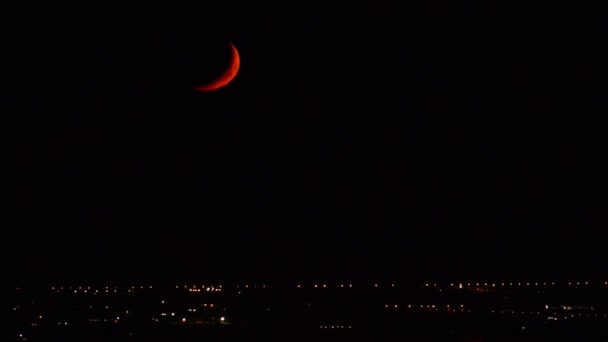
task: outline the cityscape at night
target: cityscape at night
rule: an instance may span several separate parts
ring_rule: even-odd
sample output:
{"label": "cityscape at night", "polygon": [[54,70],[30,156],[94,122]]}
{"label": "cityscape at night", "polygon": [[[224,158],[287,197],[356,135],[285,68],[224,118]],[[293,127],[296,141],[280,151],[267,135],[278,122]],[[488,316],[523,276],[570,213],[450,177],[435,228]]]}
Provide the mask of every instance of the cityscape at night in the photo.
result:
{"label": "cityscape at night", "polygon": [[565,3],[423,0],[394,3],[383,0],[282,2],[224,0],[180,5],[170,3],[108,4],[5,1],[0,5],[2,60],[0,67],[1,158],[0,177],[0,341],[191,341],[212,340],[265,341],[608,341],[608,273],[604,232],[608,226],[607,22],[604,9]]}
{"label": "cityscape at night", "polygon": [[533,341],[550,337],[587,338],[608,339],[608,282],[577,281],[564,282],[490,282],[403,284],[396,283],[292,284],[233,284],[97,286],[52,286],[48,288],[1,288],[2,320],[10,329],[3,331],[2,340],[23,340],[85,338],[89,340],[170,340],[181,335],[185,340],[205,337],[220,338],[266,338],[282,340],[304,340],[331,339],[366,340],[381,336],[388,338],[408,338],[415,341],[433,339],[456,341],[478,341],[481,337],[494,339],[499,337],[525,341]]}

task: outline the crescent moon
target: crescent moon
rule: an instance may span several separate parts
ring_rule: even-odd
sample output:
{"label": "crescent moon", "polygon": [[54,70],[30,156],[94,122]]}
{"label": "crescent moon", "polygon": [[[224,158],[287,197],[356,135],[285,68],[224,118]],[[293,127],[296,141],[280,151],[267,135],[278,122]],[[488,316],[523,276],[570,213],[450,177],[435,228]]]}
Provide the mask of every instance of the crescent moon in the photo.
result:
{"label": "crescent moon", "polygon": [[236,76],[238,72],[240,65],[240,59],[238,51],[235,46],[231,42],[232,55],[231,62],[229,66],[218,78],[211,82],[207,84],[202,86],[198,86],[194,87],[195,90],[200,91],[211,91],[216,90],[225,86],[229,84]]}

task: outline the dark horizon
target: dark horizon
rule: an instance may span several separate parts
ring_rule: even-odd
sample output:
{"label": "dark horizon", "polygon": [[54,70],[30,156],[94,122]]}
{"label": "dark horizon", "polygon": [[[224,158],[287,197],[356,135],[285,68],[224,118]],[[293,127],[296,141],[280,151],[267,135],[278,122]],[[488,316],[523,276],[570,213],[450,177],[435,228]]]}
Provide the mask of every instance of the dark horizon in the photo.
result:
{"label": "dark horizon", "polygon": [[[2,278],[26,282],[97,280],[246,279],[419,279],[606,279],[608,272],[603,268],[606,189],[605,89],[605,23],[588,10],[489,4],[418,3],[401,10],[381,1],[362,5],[304,5],[294,8],[235,3],[180,10],[151,7],[107,9],[70,16],[54,5],[38,11],[10,8],[3,32],[5,56],[1,95],[7,153],[3,165]],[[191,88],[214,79],[227,64],[232,42],[241,54],[241,69],[232,84],[215,92],[199,93]]]}

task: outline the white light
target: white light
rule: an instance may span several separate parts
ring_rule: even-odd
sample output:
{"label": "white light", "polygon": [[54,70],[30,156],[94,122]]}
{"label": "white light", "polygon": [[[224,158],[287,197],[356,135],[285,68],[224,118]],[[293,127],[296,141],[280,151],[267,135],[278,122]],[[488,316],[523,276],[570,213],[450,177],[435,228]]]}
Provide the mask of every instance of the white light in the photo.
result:
{"label": "white light", "polygon": [[225,317],[221,316],[223,317],[220,317],[220,321],[225,321]]}
{"label": "white light", "polygon": [[182,322],[185,322],[186,320],[186,318],[182,318]]}
{"label": "white light", "polygon": [[171,316],[175,316],[175,313],[171,313]]}

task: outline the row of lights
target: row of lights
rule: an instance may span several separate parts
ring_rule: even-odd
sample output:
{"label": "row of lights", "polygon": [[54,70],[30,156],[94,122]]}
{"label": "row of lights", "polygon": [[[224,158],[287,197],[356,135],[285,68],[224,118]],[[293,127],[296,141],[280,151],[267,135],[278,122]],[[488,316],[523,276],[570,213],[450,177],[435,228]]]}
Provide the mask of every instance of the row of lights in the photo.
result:
{"label": "row of lights", "polygon": [[[327,288],[327,286],[326,284],[318,285],[320,284],[315,284],[314,283],[313,288]],[[344,288],[346,287],[351,288],[354,286],[351,284],[346,285],[344,284],[340,284],[340,288]],[[303,286],[299,284],[295,287],[300,288],[304,287]]]}
{"label": "row of lights", "polygon": [[[585,317],[593,317],[591,318],[597,317],[601,317],[605,318],[608,317],[605,313],[603,316],[598,314],[591,315],[589,314],[585,314],[585,316],[579,313],[578,316],[572,315],[568,316],[564,316],[563,319],[567,319],[568,317],[572,318]],[[546,319],[550,320],[558,320],[558,317],[556,316],[551,316]]]}
{"label": "row of lights", "polygon": [[[91,289],[95,290],[95,287],[87,286],[77,286],[79,287],[73,286],[68,287],[60,286],[51,286],[51,290],[55,291],[56,290],[75,290],[73,289],[82,290],[91,290]],[[134,290],[139,289],[153,289],[153,286],[126,286],[122,287],[116,286],[107,286],[103,287],[103,286],[99,288],[102,289],[120,289],[124,288],[125,289],[129,289],[129,288]]]}
{"label": "row of lights", "polygon": [[[189,289],[189,288],[193,289],[202,288],[202,289],[209,288],[213,289],[216,288],[221,288],[224,286],[222,285],[215,286],[213,285],[202,285],[199,287],[196,285],[190,286],[184,285],[183,288],[185,289]],[[174,287],[177,289],[181,288],[180,287],[178,284]],[[238,285],[237,286],[238,288]]]}
{"label": "row of lights", "polygon": [[104,318],[103,320],[101,319],[89,319],[88,322],[111,322],[118,323],[119,321],[119,317],[115,318],[117,319],[110,319]]}
{"label": "row of lights", "polygon": [[[165,317],[166,316],[170,316],[175,317],[175,313],[173,312],[169,314],[163,312],[162,314],[161,312],[161,316]],[[225,317],[221,316],[223,317],[220,317],[220,321],[223,322],[225,321]],[[186,318],[181,318],[182,322],[185,322],[186,320]],[[159,320],[155,318],[154,318],[151,319],[157,321]],[[196,311],[194,308],[193,311]]]}
{"label": "row of lights", "polygon": [[[151,289],[155,288],[151,285],[147,286],[140,285],[142,286],[126,286],[122,287],[116,286],[108,286],[98,288],[104,290],[112,290],[127,289],[136,290]],[[86,286],[68,286],[70,287],[64,286],[51,286],[51,291],[70,290],[96,290],[96,287]],[[222,288],[224,285],[213,286],[208,284],[207,287],[216,288]],[[191,288],[197,288],[196,284],[190,287],[186,285],[182,287],[186,289]],[[201,285],[200,288],[206,288],[206,285]],[[175,288],[181,288],[178,284]],[[15,290],[21,290],[18,286]]]}
{"label": "row of lights", "polygon": [[[64,293],[72,293],[76,294],[78,293],[91,294],[96,295],[102,293],[118,293],[118,290],[115,289],[111,290],[107,289],[103,290],[103,288],[101,291],[97,289],[93,290],[89,290],[85,289],[86,290],[63,290]],[[127,293],[131,293],[136,292],[135,290],[127,289]],[[60,289],[54,291],[57,293],[61,293],[63,291]]]}
{"label": "row of lights", "polygon": [[351,326],[342,326],[344,325],[336,326],[338,325],[327,326],[321,325],[320,328],[323,329],[350,329],[353,327]]}
{"label": "row of lights", "polygon": [[[535,282],[529,282],[521,283],[523,282],[512,283],[514,282],[506,283],[489,283],[466,283],[466,285],[463,283],[455,284],[457,283],[451,283],[450,286],[452,287],[457,286],[461,288],[465,287],[478,286],[494,287],[499,286],[541,286],[556,285],[556,282],[541,282],[543,283]],[[568,282],[568,285],[589,285],[588,281],[583,282]],[[313,284],[312,287],[315,288],[326,288],[329,286],[326,284]],[[426,283],[423,287],[438,287],[441,286],[437,283]],[[351,284],[340,284],[339,288],[343,288],[347,287],[351,288],[354,286]],[[245,285],[242,287],[247,288],[252,287],[257,289],[257,285]],[[300,288],[306,287],[307,286],[298,283],[295,287]],[[376,288],[380,287],[379,283],[374,283],[372,287]],[[395,283],[391,283],[389,287],[396,287]],[[604,281],[604,285],[608,285],[608,281]],[[260,287],[266,287],[264,284]],[[241,287],[237,284],[237,288]]]}
{"label": "row of lights", "polygon": [[223,289],[217,288],[211,288],[207,287],[209,288],[203,289],[191,288],[187,290],[190,292],[200,292],[204,291],[209,292],[219,292]]}
{"label": "row of lights", "polygon": [[[521,283],[523,282],[512,283],[514,282],[506,283],[502,282],[499,286],[546,286],[550,285],[553,286],[557,284],[554,282],[541,282],[543,283],[535,282],[533,283],[529,282]],[[451,282],[450,287],[458,286],[459,288],[475,286],[496,287],[498,283],[466,283],[466,285],[463,283],[456,284]],[[568,282],[569,286],[589,285],[588,281],[583,282]],[[427,283],[424,287],[437,287],[437,284],[432,284]],[[608,281],[604,281],[604,285],[608,285]]]}
{"label": "row of lights", "polygon": [[[501,312],[500,310],[500,314],[510,313],[511,314],[518,314],[525,315],[529,314],[530,315],[539,315],[542,313],[537,311],[538,312],[529,311],[531,312],[522,311],[518,311],[516,312],[512,310],[508,310],[506,311],[502,310]],[[577,314],[570,314],[569,318],[570,317],[608,317],[607,313],[602,315],[600,314],[585,314],[579,313]],[[552,315],[556,315],[558,313],[553,311]],[[499,312],[491,311],[492,314],[497,313]],[[569,316],[565,316],[563,317],[567,317]]]}
{"label": "row of lights", "polygon": [[[247,288],[258,288],[258,286],[259,285],[252,285],[246,284],[242,286],[242,287]],[[264,284],[259,286],[261,288],[265,288],[268,287]],[[241,286],[242,285],[236,285],[237,288],[241,288]]]}
{"label": "row of lights", "polygon": [[[441,306],[439,305],[432,305],[429,304],[425,305],[421,305],[418,307],[423,308],[438,308]],[[385,303],[385,308],[394,307],[392,308],[397,308],[400,306],[397,304],[392,305],[386,304]],[[417,305],[408,304],[406,307],[408,308],[417,307]],[[448,305],[447,303],[446,308],[449,309],[451,308],[449,304]],[[464,308],[464,304],[462,304],[461,303],[460,308]]]}
{"label": "row of lights", "polygon": [[[502,282],[499,286],[538,286],[542,284],[542,286],[555,285],[555,282],[541,282],[543,283],[535,282],[518,282],[516,283],[512,282],[508,283]],[[55,291],[64,290],[82,290],[84,289],[89,290],[93,289],[90,286],[86,287],[81,286],[75,287],[66,287],[62,286],[60,287],[52,286],[51,290]],[[498,283],[466,283],[466,287],[475,286],[487,286],[496,287]],[[153,286],[142,286],[130,286],[131,290],[142,289],[153,289]],[[582,282],[578,281],[579,282],[568,282],[568,285],[589,285],[589,281]],[[438,283],[426,283],[424,287],[438,287]],[[465,283],[451,283],[450,286],[452,287],[456,286],[463,287]],[[257,288],[259,285],[251,285],[247,284],[242,286],[245,288]],[[113,285],[113,287],[105,286],[105,290],[113,289],[116,290],[121,288]],[[197,285],[189,286],[185,285],[182,287],[186,289],[191,288],[196,289]],[[379,288],[379,283],[374,283],[372,287]],[[608,281],[603,281],[604,285],[608,285]],[[268,287],[264,284],[259,287],[264,288]],[[396,287],[395,283],[393,283],[389,286]],[[200,288],[206,288],[205,285],[201,285]],[[323,283],[322,287],[327,287],[327,285]],[[341,283],[340,287],[345,287],[345,285]],[[176,284],[175,288],[180,288],[180,286]],[[241,285],[236,285],[237,289],[241,287]],[[222,285],[218,285],[217,288],[222,288]],[[352,283],[347,286],[352,288]],[[298,284],[298,288],[302,287],[302,285]],[[314,287],[318,287],[320,285],[315,284]],[[20,287],[16,287],[16,290],[20,290]],[[215,287],[207,285],[207,287]],[[123,288],[129,288],[129,286],[127,286]]]}

